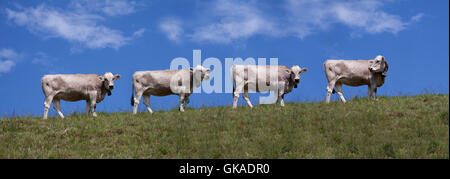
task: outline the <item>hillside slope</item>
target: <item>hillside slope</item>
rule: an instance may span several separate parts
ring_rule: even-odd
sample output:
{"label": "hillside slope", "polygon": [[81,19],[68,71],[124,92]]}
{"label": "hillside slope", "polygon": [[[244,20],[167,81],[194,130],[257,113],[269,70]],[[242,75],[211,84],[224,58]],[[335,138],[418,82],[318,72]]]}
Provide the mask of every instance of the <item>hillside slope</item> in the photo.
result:
{"label": "hillside slope", "polygon": [[153,115],[143,112],[134,116],[129,113],[100,113],[98,118],[87,117],[83,114],[69,116],[64,119],[53,117],[46,120],[25,117],[0,119],[0,158],[445,158],[449,159],[449,95],[421,95],[409,97],[382,97],[377,101],[367,101],[367,99],[354,99],[345,104],[336,101],[330,104],[320,103],[287,103],[285,108],[272,105],[260,105],[252,109],[244,106],[232,111],[231,107],[221,107],[196,109],[188,108],[183,114],[175,109],[171,111],[157,111]]}

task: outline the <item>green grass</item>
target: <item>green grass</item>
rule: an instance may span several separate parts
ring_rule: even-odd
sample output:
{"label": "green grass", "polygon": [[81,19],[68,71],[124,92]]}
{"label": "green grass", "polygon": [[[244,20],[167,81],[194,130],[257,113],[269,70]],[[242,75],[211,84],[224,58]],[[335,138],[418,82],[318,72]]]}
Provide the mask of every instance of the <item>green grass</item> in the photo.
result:
{"label": "green grass", "polygon": [[53,117],[47,119],[25,117],[0,119],[0,158],[444,158],[449,159],[449,95],[421,95],[409,97],[382,97],[377,101],[369,101],[365,99],[354,99],[345,104],[340,102],[324,103],[287,103],[285,108],[272,105],[259,105],[252,109],[244,106],[232,111],[231,107],[221,107],[196,109],[188,108],[183,114],[175,109],[170,111],[157,111],[153,115],[143,112],[133,116],[129,113],[100,113],[98,118],[87,117],[83,114],[69,116],[64,119]]}

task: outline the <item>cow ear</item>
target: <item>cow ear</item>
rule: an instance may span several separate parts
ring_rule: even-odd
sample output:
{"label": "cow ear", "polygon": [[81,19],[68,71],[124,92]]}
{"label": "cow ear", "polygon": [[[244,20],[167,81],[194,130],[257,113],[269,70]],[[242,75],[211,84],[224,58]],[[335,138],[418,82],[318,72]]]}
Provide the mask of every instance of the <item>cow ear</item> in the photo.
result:
{"label": "cow ear", "polygon": [[292,71],[288,69],[284,70],[287,72],[285,73],[291,73]]}
{"label": "cow ear", "polygon": [[308,69],[307,68],[303,68],[301,71],[301,73],[307,72]]}
{"label": "cow ear", "polygon": [[98,76],[98,78],[100,81],[104,81],[106,79],[102,76]]}
{"label": "cow ear", "polygon": [[117,74],[115,75],[113,80],[117,80],[118,79],[121,77],[120,74]]}

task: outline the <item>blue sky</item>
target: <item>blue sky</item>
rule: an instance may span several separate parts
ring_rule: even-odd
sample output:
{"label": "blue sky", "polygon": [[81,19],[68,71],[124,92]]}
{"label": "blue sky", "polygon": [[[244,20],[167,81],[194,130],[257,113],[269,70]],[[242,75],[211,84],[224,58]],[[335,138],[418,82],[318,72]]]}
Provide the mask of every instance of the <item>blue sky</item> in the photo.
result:
{"label": "blue sky", "polygon": [[[369,0],[365,1],[341,0],[328,1],[324,0],[310,1],[303,0],[231,1],[214,0],[210,1],[179,1],[171,0],[135,1],[81,0],[15,1],[1,0],[0,5],[0,95],[0,116],[23,115],[42,115],[44,98],[39,79],[45,74],[95,73],[102,74],[109,71],[121,74],[112,95],[97,105],[97,111],[132,111],[129,101],[131,93],[131,76],[134,71],[168,69],[172,59],[182,57],[192,60],[192,50],[197,49],[202,51],[202,58],[215,57],[223,61],[228,57],[279,58],[279,64],[290,66],[297,65],[310,69],[303,76],[299,87],[286,96],[286,101],[320,101],[325,99],[326,78],[323,72],[323,62],[327,59],[370,59],[380,54],[386,57],[390,67],[385,85],[378,90],[379,96],[412,95],[432,92],[449,94],[449,1],[401,0]],[[189,107],[232,105],[231,94],[192,94]],[[152,110],[164,110],[178,107],[177,96],[151,97]],[[85,101],[75,102],[61,102],[63,114],[69,114],[73,111],[84,112]],[[366,96],[368,87],[344,87],[344,95],[349,99],[353,96]],[[252,103],[257,104],[258,95],[251,94]],[[140,111],[144,111],[144,105],[140,105]],[[52,108],[50,115],[56,115]],[[333,96],[334,101],[339,97]],[[241,97],[240,104],[244,103]]]}

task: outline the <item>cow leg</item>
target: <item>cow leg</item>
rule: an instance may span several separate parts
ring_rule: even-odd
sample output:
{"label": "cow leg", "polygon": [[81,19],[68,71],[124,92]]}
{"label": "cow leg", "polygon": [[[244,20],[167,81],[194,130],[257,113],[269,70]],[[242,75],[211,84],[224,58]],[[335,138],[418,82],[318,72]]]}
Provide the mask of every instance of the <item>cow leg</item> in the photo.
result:
{"label": "cow leg", "polygon": [[186,95],[185,98],[184,103],[185,101],[185,105],[189,104],[190,100],[189,99],[189,95]]}
{"label": "cow leg", "polygon": [[240,95],[240,93],[235,92],[234,94],[234,98],[232,108],[237,108],[237,105],[238,99]]}
{"label": "cow leg", "polygon": [[47,96],[46,97],[44,103],[44,110],[43,119],[47,119],[48,115],[48,112],[50,107],[53,100],[54,95],[49,95]]}
{"label": "cow leg", "polygon": [[141,96],[143,95],[143,91],[136,91],[136,95],[134,99],[134,105],[133,114],[136,114],[137,112],[138,107],[140,100]]}
{"label": "cow leg", "polygon": [[91,110],[93,114],[93,117],[97,117],[96,110],[96,101],[94,97],[94,100],[91,100],[90,103]]}
{"label": "cow leg", "polygon": [[153,113],[152,109],[150,107],[150,95],[143,95],[143,101],[146,106],[149,113]]}
{"label": "cow leg", "polygon": [[346,103],[346,101],[343,94],[342,89],[342,83],[336,83],[335,87],[336,91],[340,98],[343,103]]}
{"label": "cow leg", "polygon": [[234,92],[234,99],[232,108],[237,108],[237,104],[240,94],[241,93],[244,86],[245,85],[236,83],[236,90]]}
{"label": "cow leg", "polygon": [[86,115],[88,118],[90,111],[90,101],[88,100],[86,100]]}
{"label": "cow leg", "polygon": [[373,99],[376,100],[377,100],[377,88],[375,87],[373,91]]}
{"label": "cow leg", "polygon": [[280,105],[280,106],[284,107],[285,106],[284,101],[284,88],[285,84],[284,83],[280,85],[279,84],[278,91],[277,95],[274,95],[276,99],[275,101],[275,105],[278,101],[279,99]]}
{"label": "cow leg", "polygon": [[244,90],[243,97],[247,103],[250,108],[253,108],[253,104],[252,106],[251,102],[249,98],[249,94],[248,90]]}
{"label": "cow leg", "polygon": [[274,101],[275,101],[274,105],[276,106],[280,99],[280,94],[278,92],[274,91]]}
{"label": "cow leg", "polygon": [[185,96],[183,93],[179,95],[180,106],[179,109],[181,112],[184,112],[184,102]]}
{"label": "cow leg", "polygon": [[284,94],[281,94],[279,98],[280,100],[280,106],[284,107],[285,106],[284,99]]}
{"label": "cow leg", "polygon": [[372,85],[368,85],[368,95],[367,99],[370,100],[371,96],[373,95],[374,87]]}
{"label": "cow leg", "polygon": [[58,115],[62,118],[64,118],[64,116],[62,112],[61,113],[60,103],[60,99],[54,99],[53,102],[53,106],[56,111],[57,111]]}
{"label": "cow leg", "polygon": [[337,80],[332,80],[328,82],[327,90],[326,103],[329,103],[330,102],[330,98],[334,87]]}

